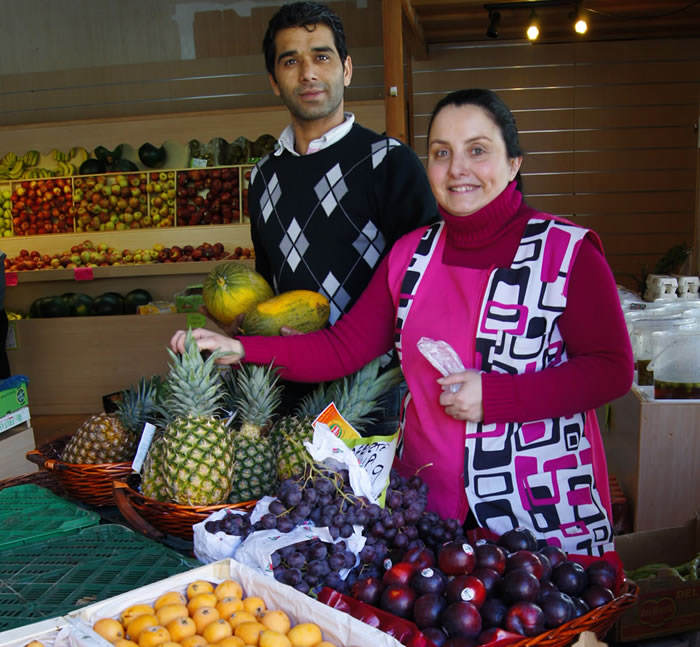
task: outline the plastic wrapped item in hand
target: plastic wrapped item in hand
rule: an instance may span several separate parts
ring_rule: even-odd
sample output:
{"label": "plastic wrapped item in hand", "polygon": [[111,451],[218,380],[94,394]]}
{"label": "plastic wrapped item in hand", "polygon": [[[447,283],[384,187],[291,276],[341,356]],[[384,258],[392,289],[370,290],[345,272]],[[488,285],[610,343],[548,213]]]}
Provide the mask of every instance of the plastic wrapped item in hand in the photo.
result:
{"label": "plastic wrapped item in hand", "polygon": [[[442,340],[435,340],[425,337],[421,337],[417,343],[417,348],[436,370],[446,377],[452,374],[465,371],[465,368],[460,358],[454,349],[446,342]],[[455,392],[459,390],[461,386],[460,384],[454,384],[449,387],[450,391]]]}

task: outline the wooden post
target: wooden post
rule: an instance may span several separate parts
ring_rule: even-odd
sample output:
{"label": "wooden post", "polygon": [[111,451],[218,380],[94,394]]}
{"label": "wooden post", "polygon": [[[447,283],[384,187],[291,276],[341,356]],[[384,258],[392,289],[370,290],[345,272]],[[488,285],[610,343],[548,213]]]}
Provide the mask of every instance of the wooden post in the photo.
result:
{"label": "wooden post", "polygon": [[386,125],[386,131],[388,135],[407,143],[407,130],[405,105],[404,62],[404,50],[401,0],[382,0],[384,78]]}

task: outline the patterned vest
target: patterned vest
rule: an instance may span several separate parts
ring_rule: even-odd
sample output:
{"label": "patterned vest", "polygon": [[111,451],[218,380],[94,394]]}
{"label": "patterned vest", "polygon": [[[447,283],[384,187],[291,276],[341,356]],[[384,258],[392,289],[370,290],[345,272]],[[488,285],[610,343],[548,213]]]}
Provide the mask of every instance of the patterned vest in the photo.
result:
{"label": "patterned vest", "polygon": [[[490,424],[466,423],[464,479],[467,498],[479,525],[499,534],[516,527],[529,527],[538,538],[559,545],[571,553],[601,554],[612,547],[612,528],[594,480],[591,447],[584,432],[589,414],[577,413],[572,416],[531,421]],[[477,367],[486,372],[519,374],[553,367],[566,361],[566,350],[557,323],[566,306],[569,273],[580,245],[589,231],[561,221],[537,218],[529,220],[510,268],[495,268],[489,275],[485,292],[481,298],[475,345]],[[416,248],[403,281],[397,315],[396,351],[401,354],[401,329],[410,311],[412,299],[420,288],[422,274],[430,263],[443,226],[441,222],[428,229]]]}

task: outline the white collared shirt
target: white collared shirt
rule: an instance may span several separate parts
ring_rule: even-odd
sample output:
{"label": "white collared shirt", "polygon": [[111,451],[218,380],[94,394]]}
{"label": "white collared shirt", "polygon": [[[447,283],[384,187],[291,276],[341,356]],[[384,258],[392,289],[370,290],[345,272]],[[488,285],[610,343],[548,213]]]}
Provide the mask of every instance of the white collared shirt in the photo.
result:
{"label": "white collared shirt", "polygon": [[[326,132],[320,137],[311,141],[305,154],[311,154],[317,152],[334,144],[347,134],[353,126],[355,119],[354,114],[349,112],[344,112],[344,122]],[[294,133],[291,123],[282,132],[277,142],[274,155],[279,156],[285,149],[295,156],[301,156],[295,149],[295,140]]]}

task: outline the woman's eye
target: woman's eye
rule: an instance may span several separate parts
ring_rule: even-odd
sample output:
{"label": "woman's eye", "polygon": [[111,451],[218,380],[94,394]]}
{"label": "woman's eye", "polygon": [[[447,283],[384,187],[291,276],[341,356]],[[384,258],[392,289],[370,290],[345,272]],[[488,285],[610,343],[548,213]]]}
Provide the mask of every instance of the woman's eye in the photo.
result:
{"label": "woman's eye", "polygon": [[471,151],[473,155],[477,156],[482,154],[485,152],[483,148],[479,146],[474,146]]}
{"label": "woman's eye", "polygon": [[438,149],[433,152],[433,156],[436,158],[443,158],[447,157],[449,153],[446,149]]}

